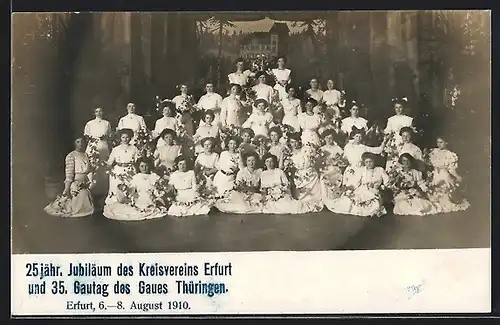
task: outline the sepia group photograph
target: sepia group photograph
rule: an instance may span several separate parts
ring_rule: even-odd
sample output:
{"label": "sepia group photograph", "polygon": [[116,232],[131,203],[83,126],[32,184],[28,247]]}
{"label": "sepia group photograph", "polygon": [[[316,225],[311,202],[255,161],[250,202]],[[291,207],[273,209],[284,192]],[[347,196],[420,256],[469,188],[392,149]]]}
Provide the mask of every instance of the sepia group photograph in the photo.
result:
{"label": "sepia group photograph", "polygon": [[491,99],[491,55],[490,12],[485,10],[444,10],[380,11],[170,12],[45,12],[13,13],[12,18],[12,254],[313,251],[490,248]]}

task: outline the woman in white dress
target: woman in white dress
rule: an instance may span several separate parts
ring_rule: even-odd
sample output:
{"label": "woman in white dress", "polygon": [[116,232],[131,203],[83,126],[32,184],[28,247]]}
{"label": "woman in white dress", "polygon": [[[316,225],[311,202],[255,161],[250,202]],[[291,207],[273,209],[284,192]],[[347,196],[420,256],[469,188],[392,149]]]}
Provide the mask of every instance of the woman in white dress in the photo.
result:
{"label": "woman in white dress", "polygon": [[276,81],[274,88],[278,93],[280,101],[281,100],[287,97],[286,86],[291,83],[291,70],[286,68],[285,67],[286,60],[284,56],[279,56],[277,62],[277,68],[273,69],[272,68],[272,72],[275,77]]}
{"label": "woman in white dress", "polygon": [[179,130],[178,125],[178,121],[175,117],[175,104],[172,102],[162,102],[162,111],[163,117],[159,119],[155,122],[155,126],[152,132],[152,137],[159,137],[157,143],[157,147],[162,147],[165,143],[160,135],[165,129],[169,129],[177,133]]}
{"label": "woman in white dress", "polygon": [[262,135],[268,137],[269,128],[274,125],[273,118],[272,114],[267,111],[269,107],[269,102],[262,98],[258,98],[254,103],[255,109],[248,119],[243,123],[242,128],[251,128],[254,132],[255,136]]}
{"label": "woman in white dress", "polygon": [[241,115],[244,108],[243,104],[240,100],[238,96],[242,89],[240,85],[236,84],[229,84],[229,90],[230,94],[225,98],[223,100],[221,106],[220,120],[222,128],[232,125],[237,127],[241,127],[242,123],[242,117]]}
{"label": "woman in white dress", "polygon": [[319,145],[320,141],[318,133],[318,129],[321,127],[322,119],[320,113],[314,112],[314,108],[319,104],[314,98],[308,98],[305,104],[305,112],[298,115],[298,122],[300,127],[302,131],[302,135],[301,140],[304,145],[311,144],[315,145]]}
{"label": "woman in white dress", "polygon": [[95,119],[88,121],[85,126],[84,131],[84,135],[88,138],[88,143],[85,151],[88,156],[94,172],[93,175],[93,183],[92,194],[96,197],[105,196],[108,190],[108,179],[105,168],[101,168],[108,159],[110,154],[110,150],[109,143],[111,139],[111,131],[112,133],[111,125],[108,120],[103,119],[104,112],[102,108],[98,107],[94,110]]}
{"label": "woman in white dress", "polygon": [[244,60],[239,58],[236,62],[236,71],[228,75],[228,79],[230,84],[237,84],[243,87],[247,85],[249,81],[249,78],[253,76],[254,74],[249,70],[245,70],[244,67]]}
{"label": "woman in white dress", "polygon": [[348,183],[346,191],[337,199],[327,202],[327,207],[331,212],[366,217],[380,217],[386,214],[386,210],[383,204],[381,191],[389,182],[388,176],[382,167],[375,167],[375,154],[368,152],[362,154],[363,167],[356,170],[353,178],[347,182],[343,183]]}
{"label": "woman in white dress", "polygon": [[128,186],[120,186],[117,192],[118,200],[117,202],[105,206],[103,214],[106,218],[115,220],[126,221],[137,221],[160,218],[165,216],[167,212],[167,208],[162,200],[163,194],[166,190],[166,183],[162,183],[161,177],[152,172],[153,168],[153,163],[151,159],[147,158],[140,158],[136,164],[137,172],[132,178]]}
{"label": "woman in white dress", "polygon": [[306,90],[306,96],[314,99],[318,103],[322,102],[323,100],[323,92],[319,87],[319,83],[317,78],[312,78],[310,81],[310,89]]}
{"label": "woman in white dress", "polygon": [[215,175],[213,181],[215,189],[216,188],[218,196],[224,196],[234,189],[236,175],[238,171],[240,164],[240,155],[237,151],[239,144],[239,140],[235,137],[228,137],[226,140],[226,146],[227,150],[222,152],[216,164],[215,168],[218,170]]}
{"label": "woman in white dress", "polygon": [[276,126],[271,128],[269,132],[270,144],[268,152],[276,156],[278,160],[278,168],[282,169],[283,171],[284,166],[284,162],[285,154],[287,153],[288,149],[285,144],[284,144],[279,140],[281,139],[283,135],[281,130],[280,127]]}
{"label": "woman in white dress", "polygon": [[[399,132],[401,137],[401,143],[395,147],[391,147],[386,150],[388,154],[387,158],[386,167],[386,171],[390,171],[392,168],[397,167],[399,157],[404,153],[410,153],[415,160],[416,168],[424,172],[423,154],[421,149],[416,145],[412,143],[413,129],[409,127],[402,127]],[[386,138],[386,141],[391,138]],[[393,144],[395,142],[390,142]]]}
{"label": "woman in white dress", "polygon": [[[205,89],[206,89],[206,93],[200,97],[197,107],[201,110],[206,111],[212,111],[214,114],[214,118],[213,123],[218,126],[220,125],[220,113],[223,99],[222,96],[215,92],[214,91],[214,87],[213,83],[207,83]],[[200,126],[206,123],[203,119],[200,122]]]}
{"label": "woman in white dress", "polygon": [[418,215],[418,216],[435,214],[440,212],[440,208],[438,204],[434,204],[427,199],[427,193],[428,189],[423,178],[422,173],[415,168],[415,160],[410,153],[403,153],[399,159],[399,165],[402,167],[392,170],[389,176],[389,187],[393,192],[394,196],[393,200],[394,204],[393,214],[398,215]]}
{"label": "woman in white dress", "polygon": [[447,143],[444,137],[440,136],[436,138],[437,148],[432,149],[429,153],[428,162],[432,167],[433,170],[429,176],[429,180],[430,193],[429,197],[431,201],[437,204],[441,207],[442,212],[447,213],[455,211],[464,211],[470,207],[470,202],[459,194],[462,182],[462,177],[457,173],[458,165],[458,155],[447,148]]}
{"label": "woman in white dress", "polygon": [[402,141],[400,134],[401,128],[406,127],[413,127],[413,118],[404,114],[405,105],[407,104],[407,100],[405,96],[404,98],[393,98],[392,102],[394,106],[395,115],[388,118],[386,127],[384,133],[391,136],[391,142],[388,144],[391,146],[399,146]]}
{"label": "woman in white dress", "polygon": [[366,132],[368,129],[367,125],[368,121],[365,119],[359,116],[360,106],[356,101],[352,101],[350,110],[351,116],[347,117],[342,120],[342,129],[345,133],[350,134],[354,126],[358,129],[362,129]]}
{"label": "woman in white dress", "polygon": [[210,137],[215,139],[219,139],[219,126],[214,122],[215,117],[215,113],[211,110],[207,110],[204,114],[203,125],[201,122],[193,138],[193,142],[195,143],[195,152],[197,155],[203,152],[203,147],[200,140]]}
{"label": "woman in white dress", "polygon": [[210,211],[213,202],[201,198],[198,192],[198,186],[195,173],[191,166],[191,160],[185,156],[178,156],[175,161],[177,169],[170,177],[169,183],[173,188],[175,192],[175,200],[170,207],[168,211],[168,215],[183,217],[195,215],[207,215]]}
{"label": "woman in white dress", "polygon": [[215,138],[208,137],[201,140],[201,142],[204,151],[200,153],[197,157],[195,161],[195,172],[199,177],[199,182],[200,190],[201,194],[209,194],[202,191],[206,190],[213,190],[213,179],[218,169],[216,168],[219,157],[219,155],[213,151],[215,144]]}
{"label": "woman in white dress", "polygon": [[194,124],[192,115],[196,109],[194,100],[192,96],[188,94],[189,89],[187,84],[181,84],[176,87],[180,90],[180,94],[174,97],[172,101],[176,106],[177,111],[179,112],[180,116],[179,120],[180,124],[184,125],[187,136],[193,136],[194,132]]}
{"label": "woman in white dress", "polygon": [[265,72],[261,71],[256,74],[257,81],[258,83],[254,86],[251,88],[255,91],[257,99],[261,98],[265,99],[268,103],[271,103],[274,95],[274,90],[271,86],[267,85],[267,75]]}
{"label": "woman in white dress", "polygon": [[321,147],[321,151],[325,156],[325,166],[321,173],[321,181],[323,201],[327,204],[327,202],[336,199],[340,194],[339,190],[341,186],[344,171],[348,164],[347,160],[343,154],[343,150],[337,143],[337,135],[333,129],[326,129],[321,135],[325,143],[325,145]]}
{"label": "woman in white dress", "polygon": [[128,114],[120,119],[116,130],[129,129],[133,131],[133,136],[130,141],[130,144],[134,145],[136,141],[138,134],[140,130],[147,130],[147,127],[143,117],[136,114],[135,115],[136,107],[134,103],[128,103],[126,108]]}
{"label": "woman in white dress", "polygon": [[117,194],[119,190],[119,186],[129,186],[129,184],[136,172],[134,165],[138,157],[138,149],[130,143],[134,133],[131,129],[121,129],[118,134],[120,139],[120,144],[112,149],[110,156],[107,163],[109,168],[111,168],[109,180],[109,189],[108,194],[105,200],[105,205],[109,205],[118,202],[118,198]]}
{"label": "woman in white dress", "polygon": [[260,177],[261,191],[263,198],[263,204],[262,213],[267,214],[300,214],[309,212],[309,206],[304,209],[300,201],[292,199],[290,184],[283,170],[277,168],[278,161],[276,156],[269,153],[264,158],[264,162],[266,169],[262,172]]}
{"label": "woman in white dress", "polygon": [[320,179],[318,171],[313,168],[314,163],[312,160],[314,147],[306,146],[302,146],[300,142],[300,136],[297,134],[291,134],[289,137],[289,145],[292,151],[290,159],[293,164],[295,172],[294,172],[292,192],[293,198],[302,203],[302,212],[320,212],[323,208],[323,203]]}
{"label": "woman in white dress", "polygon": [[344,148],[344,155],[348,161],[349,165],[346,169],[344,173],[343,180],[344,185],[349,185],[344,183],[351,178],[355,179],[355,173],[358,169],[362,167],[362,157],[363,153],[368,152],[376,154],[380,154],[383,152],[386,142],[385,140],[379,147],[370,147],[364,144],[363,140],[365,133],[364,129],[358,129],[354,127],[350,135],[350,140]]}
{"label": "woman in white dress", "polygon": [[174,170],[175,164],[175,159],[181,155],[182,150],[181,146],[175,144],[174,142],[176,135],[174,131],[167,128],[162,131],[159,138],[163,140],[164,145],[157,148],[154,153],[154,160],[156,171],[160,176],[164,176],[168,177]]}
{"label": "woman in white dress", "polygon": [[327,82],[327,90],[324,91],[322,97],[323,101],[326,105],[326,112],[329,116],[329,120],[333,120],[341,117],[341,113],[340,109],[344,107],[346,103],[344,99],[342,99],[342,94],[339,90],[335,89],[335,82],[330,78]]}
{"label": "woman in white dress", "polygon": [[282,122],[283,125],[288,125],[293,128],[294,132],[300,131],[300,126],[298,120],[298,114],[302,111],[300,99],[296,97],[297,90],[295,86],[290,84],[286,86],[286,91],[287,95],[280,101],[283,107],[284,115]]}
{"label": "woman in white dress", "polygon": [[256,152],[246,153],[243,159],[243,168],[239,170],[236,176],[235,186],[235,190],[230,192],[229,196],[219,201],[216,206],[220,212],[242,214],[258,214],[262,213],[263,204],[262,203],[263,197],[260,191],[260,182],[262,169],[257,168],[258,160],[258,156]]}
{"label": "woman in white dress", "polygon": [[91,165],[88,157],[85,151],[86,142],[84,137],[75,138],[75,149],[66,156],[65,161],[65,176],[64,189],[62,195],[58,196],[55,201],[46,206],[43,210],[48,214],[53,216],[68,217],[83,217],[92,215],[94,212],[94,207],[92,197],[89,188],[91,185]]}

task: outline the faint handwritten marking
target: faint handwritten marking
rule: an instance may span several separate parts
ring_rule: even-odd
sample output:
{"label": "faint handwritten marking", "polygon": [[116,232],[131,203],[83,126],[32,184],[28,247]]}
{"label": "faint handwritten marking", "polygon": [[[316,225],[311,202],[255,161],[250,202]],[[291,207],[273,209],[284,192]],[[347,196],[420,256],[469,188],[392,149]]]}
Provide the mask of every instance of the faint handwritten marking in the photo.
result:
{"label": "faint handwritten marking", "polygon": [[406,289],[407,292],[409,296],[408,295],[408,300],[412,299],[415,296],[419,294],[423,291],[424,282],[423,280],[420,284],[407,286]]}

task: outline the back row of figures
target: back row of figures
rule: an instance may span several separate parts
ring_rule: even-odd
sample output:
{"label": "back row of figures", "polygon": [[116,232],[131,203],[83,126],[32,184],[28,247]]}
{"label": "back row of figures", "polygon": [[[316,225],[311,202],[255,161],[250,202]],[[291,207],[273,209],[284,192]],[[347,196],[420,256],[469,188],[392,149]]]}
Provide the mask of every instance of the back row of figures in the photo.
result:
{"label": "back row of figures", "polygon": [[[168,214],[178,216],[207,214],[214,205],[221,211],[231,213],[277,213],[288,214],[316,212],[326,207],[333,212],[364,216],[380,216],[386,213],[385,207],[390,200],[394,203],[394,214],[424,215],[463,210],[469,206],[468,202],[459,196],[461,178],[457,173],[457,156],[446,148],[446,140],[442,137],[437,138],[437,148],[424,152],[412,142],[414,131],[411,126],[411,118],[400,114],[402,109],[399,103],[395,105],[396,116],[389,119],[384,133],[375,129],[373,138],[382,143],[370,146],[364,142],[370,132],[349,122],[360,118],[344,119],[339,127],[332,124],[321,127],[318,122],[313,129],[308,122],[311,117],[320,116],[312,99],[307,100],[306,112],[300,115],[299,132],[285,124],[272,125],[269,119],[269,130],[265,133],[255,125],[251,116],[255,114],[265,115],[268,104],[263,98],[255,101],[255,113],[251,114],[243,128],[233,125],[213,124],[215,113],[211,110],[205,110],[204,121],[192,138],[181,127],[165,127],[155,139],[148,133],[143,120],[138,131],[123,127],[122,119],[119,124],[119,143],[109,154],[106,138],[110,131],[109,122],[102,120],[102,110],[96,110],[97,119],[88,123],[85,133],[92,139],[87,148],[88,155],[83,153],[82,140],[77,140],[77,149],[68,155],[66,163],[66,185],[64,194],[45,209],[50,214],[69,216],[81,216],[94,211],[83,174],[91,172],[90,187],[99,188],[99,184],[110,183],[103,214],[109,218],[124,220],[139,220],[160,217]],[[107,125],[105,134],[95,134],[95,125]],[[346,125],[350,125],[349,139],[345,141],[341,135]],[[128,105],[130,120],[142,119],[133,113],[133,105]],[[353,115],[357,112],[353,104],[351,111]],[[138,170],[133,166],[139,161]],[[171,106],[165,105],[166,113]]]}

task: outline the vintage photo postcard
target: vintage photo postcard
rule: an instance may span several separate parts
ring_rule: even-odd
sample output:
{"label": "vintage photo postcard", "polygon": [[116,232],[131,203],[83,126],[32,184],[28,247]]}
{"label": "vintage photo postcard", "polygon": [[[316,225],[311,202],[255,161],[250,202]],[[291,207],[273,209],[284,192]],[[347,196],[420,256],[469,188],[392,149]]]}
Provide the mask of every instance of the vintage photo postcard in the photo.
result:
{"label": "vintage photo postcard", "polygon": [[12,14],[12,316],[161,315],[427,313],[489,312],[491,307],[490,280],[490,148],[491,76],[490,12],[477,10],[423,10],[415,11],[234,12],[19,12]]}

